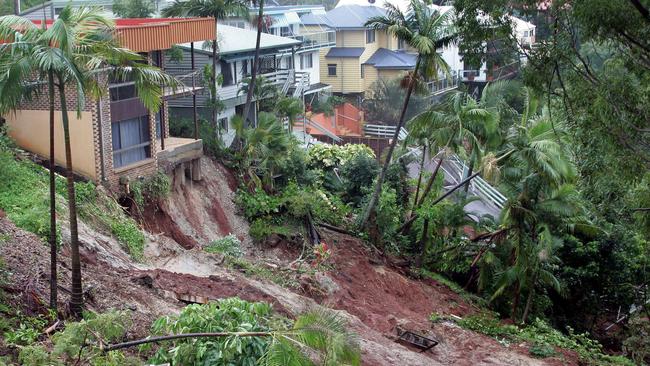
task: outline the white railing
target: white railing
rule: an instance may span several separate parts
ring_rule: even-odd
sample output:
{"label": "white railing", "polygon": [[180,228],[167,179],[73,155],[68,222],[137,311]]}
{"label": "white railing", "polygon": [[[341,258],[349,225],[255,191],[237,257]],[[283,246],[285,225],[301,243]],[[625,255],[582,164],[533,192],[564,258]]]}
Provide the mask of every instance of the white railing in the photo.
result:
{"label": "white railing", "polygon": [[450,77],[446,77],[440,80],[428,82],[427,87],[429,91],[431,96],[435,96],[443,94],[448,91],[450,91],[458,88],[460,84],[461,79],[459,76],[459,72],[454,72]]}
{"label": "white railing", "polygon": [[[484,202],[486,201],[492,204],[499,209],[502,209],[507,201],[507,198],[496,189],[489,184],[489,183],[479,176],[478,176],[470,181],[470,191],[475,195],[482,199]],[[453,154],[446,159],[448,166],[452,167],[453,171],[444,170],[458,183],[464,179],[469,171],[468,167],[457,155]]]}
{"label": "white railing", "polygon": [[[309,87],[309,77],[308,73],[296,72],[292,69],[285,69],[268,73],[260,74],[259,77],[262,77],[277,87],[286,95],[292,87],[298,88],[300,85],[303,89],[299,91],[298,95],[295,95],[295,89],[293,95],[297,96],[301,95],[302,91]],[[240,91],[243,85],[240,81],[237,85],[222,86],[217,89],[217,91],[221,100],[226,100],[235,98],[243,95]]]}
{"label": "white railing", "polygon": [[[392,138],[395,134],[396,128],[398,127],[389,125],[383,125],[367,124],[363,127],[365,135],[387,138]],[[408,134],[406,130],[402,127],[398,136],[398,140],[402,140],[406,138]]]}
{"label": "white railing", "polygon": [[302,41],[301,48],[306,50],[309,49],[316,49],[334,47],[336,44],[336,31],[324,31],[322,32],[315,32],[289,36],[289,37],[297,40]]}

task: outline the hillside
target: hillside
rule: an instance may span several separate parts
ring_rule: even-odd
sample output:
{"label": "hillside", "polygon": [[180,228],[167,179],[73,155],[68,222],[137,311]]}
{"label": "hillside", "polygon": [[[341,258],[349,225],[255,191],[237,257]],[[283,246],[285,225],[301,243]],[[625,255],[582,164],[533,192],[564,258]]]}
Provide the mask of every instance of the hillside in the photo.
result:
{"label": "hillside", "polygon": [[[145,223],[147,228],[144,261],[133,262],[113,238],[84,225],[82,237],[83,271],[89,309],[100,312],[113,308],[128,310],[134,321],[127,338],[146,337],[152,321],[159,316],[178,312],[184,304],[235,296],[248,300],[271,302],[277,312],[293,317],[309,309],[324,306],[335,310],[348,321],[350,329],[359,335],[364,365],[442,365],[485,364],[518,365],[576,364],[576,357],[570,353],[542,360],[530,357],[526,343],[505,345],[489,337],[462,328],[448,320],[432,323],[428,318],[433,312],[442,316],[465,317],[480,313],[481,309],[465,300],[462,296],[434,280],[416,280],[408,277],[369,249],[359,239],[322,229],[323,240],[331,246],[332,255],[327,268],[314,271],[296,268],[294,261],[301,254],[301,248],[284,239],[255,244],[247,237],[245,221],[235,214],[231,178],[227,170],[205,158],[202,163],[206,173],[204,181],[173,193]],[[47,297],[48,247],[34,235],[19,229],[4,216],[0,220],[0,253],[8,276],[4,288],[12,302],[33,313],[44,311],[43,302]],[[234,263],[222,256],[203,252],[200,246],[231,231],[241,236],[246,256]],[[440,344],[431,350],[423,353],[395,342],[395,326],[419,332],[439,340]],[[69,257],[65,244],[59,259],[60,286],[63,290],[59,302],[65,305],[69,283]],[[67,234],[63,226],[64,243]]]}

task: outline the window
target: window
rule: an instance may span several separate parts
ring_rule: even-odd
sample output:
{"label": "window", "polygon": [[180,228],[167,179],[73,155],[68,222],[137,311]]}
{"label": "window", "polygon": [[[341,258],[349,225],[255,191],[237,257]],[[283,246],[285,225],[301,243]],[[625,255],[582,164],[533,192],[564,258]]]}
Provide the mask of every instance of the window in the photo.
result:
{"label": "window", "polygon": [[337,74],[337,65],[335,64],[328,64],[328,76],[336,76]]}
{"label": "window", "polygon": [[226,62],[222,60],[219,60],[220,64],[221,72],[223,79],[222,86],[229,86],[234,84],[233,75],[232,71],[231,64]]}
{"label": "window", "polygon": [[293,35],[292,34],[292,31],[290,27],[281,27],[280,30],[280,35],[284,37]]}
{"label": "window", "polygon": [[248,60],[243,60],[242,62],[241,73],[244,77],[249,76],[250,72],[249,74]]}
{"label": "window", "polygon": [[368,29],[370,30],[366,30],[366,42],[367,44],[374,43],[375,41],[375,39],[376,33],[374,29]]}
{"label": "window", "polygon": [[300,69],[305,69],[314,67],[313,66],[313,56],[310,52],[309,54],[301,54],[300,57]]}
{"label": "window", "polygon": [[142,116],[112,123],[113,167],[118,168],[123,167],[151,157],[150,143],[149,119],[149,115]]}
{"label": "window", "polygon": [[228,118],[226,117],[222,118],[221,117],[218,121],[218,126],[219,124],[220,129],[227,132],[228,130]]}
{"label": "window", "polygon": [[529,37],[529,32],[528,31],[524,31],[523,37],[524,36],[525,37]]}
{"label": "window", "polygon": [[110,99],[112,102],[129,99],[136,98],[136,92],[134,83],[129,82],[129,83],[124,84],[117,86],[109,88]]}
{"label": "window", "polygon": [[364,78],[364,65],[362,65],[364,64],[360,65],[360,77],[363,78]]}
{"label": "window", "polygon": [[405,43],[403,39],[398,39],[398,47],[396,47],[400,50],[406,49],[405,48]]}
{"label": "window", "polygon": [[156,139],[160,140],[162,135],[162,110],[162,106],[161,108],[155,116],[156,128]]}

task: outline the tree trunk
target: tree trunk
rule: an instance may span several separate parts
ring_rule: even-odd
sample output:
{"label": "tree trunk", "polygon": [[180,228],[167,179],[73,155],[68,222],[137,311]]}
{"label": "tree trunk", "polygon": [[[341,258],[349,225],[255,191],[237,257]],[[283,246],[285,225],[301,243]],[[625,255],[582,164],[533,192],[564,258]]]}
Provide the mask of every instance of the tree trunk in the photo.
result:
{"label": "tree trunk", "polygon": [[383,166],[376,183],[374,191],[364,211],[362,219],[359,224],[361,228],[365,227],[371,214],[374,210],[382,190],[382,185],[390,163],[394,149],[397,144],[400,131],[404,124],[409,101],[414,88],[420,64],[420,55],[418,57],[412,77],[410,81],[402,108],[399,121],[392,140]]}
{"label": "tree trunk", "polygon": [[14,14],[16,15],[20,15],[20,0],[14,0]]}
{"label": "tree trunk", "polygon": [[248,116],[250,111],[250,107],[253,95],[253,91],[255,87],[255,83],[259,66],[259,55],[261,35],[262,30],[263,16],[263,12],[264,0],[259,0],[259,7],[257,23],[257,32],[256,45],[253,63],[253,67],[251,71],[251,76],[249,84],[247,93],[246,102],[244,106],[243,116],[245,124],[248,120]]}
{"label": "tree trunk", "polygon": [[[473,156],[470,160],[468,167],[467,176],[471,176],[473,172],[473,166],[475,163],[474,158]],[[467,194],[469,190],[470,184],[469,180],[464,187],[464,191],[466,195]]]}
{"label": "tree trunk", "polygon": [[[217,117],[216,102],[217,98],[216,93],[217,87],[216,82],[217,78],[217,74],[218,52],[218,33],[215,27],[215,37],[214,41],[212,45],[212,73],[210,82],[212,86],[210,90],[212,92],[211,99],[211,119],[212,126],[214,126],[216,130],[217,136],[219,136],[219,127],[217,123]],[[217,18],[215,18],[215,26],[216,28]]]}
{"label": "tree trunk", "polygon": [[426,158],[426,154],[427,148],[426,143],[423,149],[422,154],[422,158],[420,164],[420,169],[418,177],[416,190],[413,202],[413,211],[417,206],[417,205],[420,189],[423,173],[424,169],[424,165]]}
{"label": "tree trunk", "polygon": [[528,296],[522,318],[522,324],[524,324],[527,322],[527,318],[529,314],[532,303],[532,300],[534,296],[534,284],[533,284],[529,293]]}
{"label": "tree trunk", "polygon": [[67,193],[69,212],[70,229],[71,271],[71,295],[69,304],[72,315],[81,319],[83,303],[83,298],[81,268],[79,248],[78,229],[74,180],[74,175],[73,171],[69,123],[68,113],[66,103],[64,77],[58,75],[59,86],[58,86],[60,97],[65,147],[66,163]]}
{"label": "tree trunk", "polygon": [[423,224],[423,228],[418,250],[416,253],[417,258],[416,256],[415,264],[416,268],[420,268],[422,265],[424,254],[426,247],[426,243],[428,239],[429,225],[429,219],[425,219]]}
{"label": "tree trunk", "polygon": [[50,139],[50,150],[49,167],[50,171],[49,182],[50,214],[50,231],[49,235],[50,255],[50,308],[56,312],[57,310],[57,300],[58,296],[57,291],[57,240],[56,217],[56,198],[55,175],[55,150],[54,146],[55,142],[54,135],[55,130],[54,113],[54,100],[55,96],[54,89],[54,78],[53,73],[50,69],[48,73],[49,107]]}
{"label": "tree trunk", "polygon": [[518,280],[515,285],[514,295],[511,312],[511,318],[516,324],[516,313],[518,309],[520,298],[521,293],[520,284]]}

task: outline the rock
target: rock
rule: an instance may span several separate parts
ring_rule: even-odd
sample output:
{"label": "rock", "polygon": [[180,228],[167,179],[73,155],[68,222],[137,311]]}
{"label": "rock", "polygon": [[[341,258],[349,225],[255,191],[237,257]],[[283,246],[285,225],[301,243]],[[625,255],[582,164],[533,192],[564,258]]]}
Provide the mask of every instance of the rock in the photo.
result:
{"label": "rock", "polygon": [[321,272],[316,272],[314,276],[316,281],[326,294],[330,295],[334,293],[339,290],[340,290],[340,286],[325,273]]}
{"label": "rock", "polygon": [[132,282],[141,286],[143,286],[149,288],[153,288],[154,286],[154,280],[150,275],[146,274],[139,276],[131,279]]}

